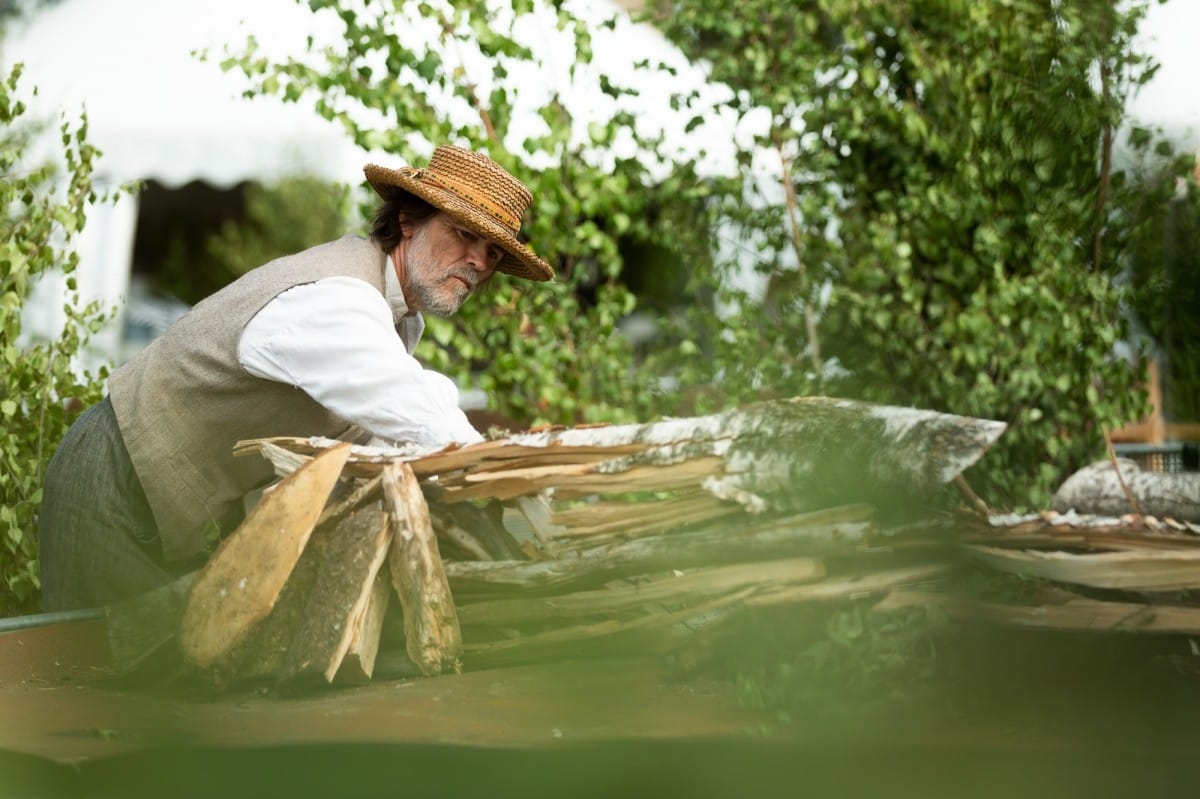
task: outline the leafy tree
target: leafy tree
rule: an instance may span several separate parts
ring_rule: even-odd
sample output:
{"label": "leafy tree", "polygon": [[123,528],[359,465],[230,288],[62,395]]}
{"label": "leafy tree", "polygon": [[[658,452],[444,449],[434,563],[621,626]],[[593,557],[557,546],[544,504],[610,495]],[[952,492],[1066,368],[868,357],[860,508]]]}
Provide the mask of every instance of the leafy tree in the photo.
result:
{"label": "leafy tree", "polygon": [[729,108],[741,117],[770,110],[758,144],[776,157],[774,178],[751,183],[727,205],[745,247],[738,266],[750,259],[767,287],[761,314],[748,312],[758,298],[744,294],[732,299],[742,312],[728,317],[718,356],[699,363],[696,382],[722,377],[733,398],[818,391],[1004,420],[1011,427],[972,479],[993,503],[1042,507],[1064,474],[1103,454],[1102,435],[1144,412],[1139,371],[1112,356],[1114,345],[1128,337],[1116,275],[1122,267],[1129,218],[1117,212],[1129,200],[1111,161],[1113,137],[1128,90],[1149,76],[1148,64],[1130,45],[1147,3],[1019,1],[1004,2],[813,0],[797,4],[663,0],[652,7],[664,32],[736,91]]}
{"label": "leafy tree", "polygon": [[[641,154],[654,151],[654,143],[637,131],[629,113],[590,126],[576,117],[562,96],[527,76],[554,73],[542,48],[517,32],[529,22],[569,39],[576,59],[558,68],[572,77],[592,60],[590,27],[556,4],[526,2],[398,3],[394,8],[362,7],[334,0],[312,0],[307,4],[318,14],[337,15],[344,44],[277,62],[261,54],[252,39],[245,51],[225,59],[224,67],[240,69],[255,82],[250,92],[272,93],[294,102],[308,97],[323,116],[340,121],[360,146],[393,154],[399,162],[420,163],[436,144],[453,143],[483,150],[529,185],[536,202],[524,232],[559,274],[555,282],[541,286],[497,277],[487,301],[470,303],[452,320],[431,320],[423,353],[431,365],[467,384],[479,383],[496,408],[521,421],[566,423],[641,419],[653,411],[654,400],[634,374],[634,354],[627,340],[616,334],[617,323],[634,309],[636,301],[623,282],[622,245],[656,244],[673,253],[696,252],[694,230],[676,228],[678,199],[701,198],[710,190],[684,170],[660,182],[650,176],[651,165]],[[638,145],[635,155],[621,154],[618,130]],[[605,78],[599,82],[610,97],[619,98],[626,90]],[[540,119],[540,129],[523,133],[517,119]]]}
{"label": "leafy tree", "polygon": [[[331,0],[310,0],[309,7],[340,20],[343,44],[276,63],[250,46],[224,63],[253,78],[253,91],[312,100],[320,113],[342,122],[359,143],[413,161],[442,141],[482,148],[529,183],[537,204],[527,233],[562,276],[550,287],[500,281],[489,303],[476,303],[457,319],[431,324],[432,364],[466,381],[474,375],[499,408],[519,418],[566,422],[645,418],[658,413],[702,412],[748,399],[819,392],[1001,419],[1011,428],[971,480],[993,504],[1040,507],[1067,472],[1102,454],[1102,434],[1144,412],[1138,372],[1112,356],[1114,344],[1128,338],[1117,275],[1132,231],[1125,183],[1111,166],[1112,142],[1126,93],[1150,72],[1130,43],[1147,2],[1019,0],[1004,3],[820,0],[799,3],[662,1],[649,6],[662,30],[731,91],[717,108],[695,91],[673,97],[671,107],[693,113],[688,129],[721,114],[760,134],[739,152],[736,176],[701,179],[697,157],[666,156],[663,137],[641,133],[640,120],[622,110],[584,126],[563,96],[529,81],[552,68],[521,29],[547,19],[573,40],[574,60],[558,70],[591,76],[591,29],[562,5],[531,2],[401,3],[390,14]],[[636,304],[622,281],[629,245],[656,243],[687,265],[686,319],[638,371],[632,351],[614,329]],[[514,121],[533,106],[544,122],[543,133],[522,134]],[[633,91],[604,76],[594,79],[616,100]],[[766,290],[746,288],[746,271]]]}
{"label": "leafy tree", "polygon": [[[105,369],[97,376],[77,373],[72,359],[106,318],[96,303],[81,306],[72,275],[78,257],[70,248],[71,240],[83,227],[87,207],[98,199],[90,178],[97,152],[87,141],[86,116],[77,125],[65,121],[61,127],[62,154],[66,169],[60,177],[51,164],[30,168],[24,159],[27,133],[19,127],[25,107],[17,90],[21,71],[18,64],[0,85],[0,196],[0,351],[4,360],[0,394],[0,614],[32,609],[39,586],[36,523],[45,466],[76,412],[100,399]],[[22,330],[22,309],[35,280],[59,270],[68,275],[64,308],[68,321],[58,339],[27,342]]]}

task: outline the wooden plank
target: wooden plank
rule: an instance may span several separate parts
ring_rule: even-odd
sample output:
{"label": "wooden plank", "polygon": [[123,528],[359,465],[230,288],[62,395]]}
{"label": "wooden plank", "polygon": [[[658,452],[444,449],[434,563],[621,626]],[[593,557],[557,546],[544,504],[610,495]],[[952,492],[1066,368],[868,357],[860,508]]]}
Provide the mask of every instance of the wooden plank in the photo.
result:
{"label": "wooden plank", "polygon": [[427,505],[415,475],[406,463],[394,462],[386,466],[383,475],[385,503],[395,532],[388,561],[394,587],[401,601],[407,653],[414,664],[427,676],[461,669],[462,640],[453,599],[431,524]]}
{"label": "wooden plank", "polygon": [[514,469],[487,471],[471,471],[463,476],[462,481],[467,484],[475,484],[491,482],[525,481],[533,484],[539,481],[548,479],[552,482],[556,479],[576,475],[587,474],[592,470],[593,464],[589,463],[575,463],[564,465],[536,466]]}
{"label": "wooden plank", "polygon": [[1125,550],[1143,551],[1148,550],[1200,550],[1200,536],[1185,534],[1159,534],[1133,529],[1110,528],[1113,532],[1102,529],[1071,528],[1067,529],[1038,529],[1027,532],[981,533],[966,533],[959,538],[962,542],[984,546],[1012,549],[1072,549],[1098,551]]}
{"label": "wooden plank", "polygon": [[326,451],[294,472],[268,491],[239,527],[225,539],[199,574],[191,590],[182,620],[181,646],[185,659],[195,666],[204,667],[211,664],[245,637],[252,627],[269,614],[304,548],[350,453],[350,444],[343,444]]}
{"label": "wooden plank", "polygon": [[[501,459],[493,457],[485,458],[469,468],[458,473],[462,477],[493,472],[519,472],[523,470],[572,466],[588,466],[608,461],[629,453],[629,448],[599,448],[591,449],[573,448],[569,450],[558,448],[538,451],[519,457],[508,459]],[[632,451],[641,451],[643,447]]]}
{"label": "wooden plank", "polygon": [[369,600],[364,608],[364,612],[352,621],[355,632],[350,646],[337,673],[336,682],[357,685],[365,684],[370,681],[379,649],[384,620],[392,591],[390,579],[381,572],[374,581]]}
{"label": "wooden plank", "polygon": [[279,684],[292,689],[332,682],[346,654],[360,632],[376,579],[391,544],[392,531],[387,514],[368,506],[351,514],[342,523],[315,536],[313,546],[318,557],[316,577],[307,598],[305,616],[295,632],[279,677]]}
{"label": "wooden plank", "polygon": [[664,465],[637,465],[621,472],[599,472],[594,469],[589,473],[577,475],[568,475],[552,484],[557,498],[568,499],[592,495],[607,495],[635,492],[668,491],[695,487],[707,478],[724,474],[725,460],[717,456],[704,456],[680,462]]}
{"label": "wooden plank", "polygon": [[318,519],[317,526],[320,527],[332,521],[336,521],[358,508],[365,503],[378,497],[381,492],[382,479],[378,475],[361,483],[347,496],[343,499],[326,507]]}
{"label": "wooden plank", "polygon": [[512,503],[512,507],[523,521],[530,534],[526,539],[527,543],[540,552],[549,540],[560,533],[562,529],[554,520],[550,504],[545,495],[532,495],[518,498]]}
{"label": "wooden plank", "polygon": [[318,568],[318,558],[309,546],[294,568],[269,615],[259,623],[235,646],[202,672],[202,677],[219,689],[226,689],[238,685],[272,685],[277,682],[296,631],[303,623],[308,610],[308,601]]}
{"label": "wooden plank", "polygon": [[570,463],[592,462],[598,457],[604,459],[636,453],[646,449],[646,445],[636,443],[601,447],[592,445],[568,446],[549,441],[542,445],[516,443],[529,434],[519,436],[471,445],[451,453],[431,455],[413,460],[410,464],[418,477],[451,472],[467,469],[508,468],[515,462],[520,466],[525,466],[521,461],[563,464]]}

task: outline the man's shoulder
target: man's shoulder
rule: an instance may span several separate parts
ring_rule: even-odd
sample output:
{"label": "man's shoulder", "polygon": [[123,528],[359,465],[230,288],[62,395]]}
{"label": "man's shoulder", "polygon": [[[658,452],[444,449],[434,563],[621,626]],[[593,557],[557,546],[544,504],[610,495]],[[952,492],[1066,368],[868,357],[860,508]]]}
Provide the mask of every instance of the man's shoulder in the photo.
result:
{"label": "man's shoulder", "polygon": [[363,258],[368,257],[379,257],[382,252],[376,242],[372,239],[354,234],[348,234],[336,239],[316,245],[293,255],[285,256],[278,260],[295,259],[326,259],[332,257]]}

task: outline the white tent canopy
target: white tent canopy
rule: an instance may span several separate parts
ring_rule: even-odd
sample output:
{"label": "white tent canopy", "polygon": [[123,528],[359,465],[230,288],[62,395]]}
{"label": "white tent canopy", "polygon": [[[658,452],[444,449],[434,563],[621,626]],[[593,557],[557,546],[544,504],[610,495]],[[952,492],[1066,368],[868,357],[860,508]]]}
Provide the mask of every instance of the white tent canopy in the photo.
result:
{"label": "white tent canopy", "polygon": [[[252,34],[266,52],[299,51],[321,20],[294,0],[183,0],[58,0],[12,26],[0,52],[6,73],[12,63],[23,62],[22,95],[38,90],[28,103],[27,118],[50,124],[49,144],[61,119],[75,121],[86,111],[89,125],[88,140],[102,152],[94,178],[99,187],[110,188],[135,180],[154,180],[173,187],[197,180],[222,188],[249,180],[268,181],[299,172],[345,182],[357,182],[366,158],[337,124],[324,120],[309,108],[272,98],[244,98],[245,76],[222,72],[217,63],[226,45],[238,47]],[[121,307],[129,287],[138,198],[127,195],[117,203],[94,206],[76,248],[80,256],[78,283],[83,300],[99,300],[107,307]],[[40,283],[26,308],[25,331],[32,337],[55,336],[66,320],[61,305],[63,278]],[[111,360],[119,354],[120,324],[110,325],[95,340],[88,366]],[[210,49],[213,61],[200,61],[193,52]]]}
{"label": "white tent canopy", "polygon": [[[247,82],[240,74],[222,72],[217,63],[226,45],[238,47],[252,34],[267,53],[301,50],[305,39],[324,20],[293,0],[212,0],[173,2],[158,0],[58,0],[12,30],[1,54],[6,62],[24,62],[26,85],[37,85],[40,96],[30,103],[31,116],[53,117],[62,112],[73,118],[85,109],[89,119],[89,139],[104,152],[98,175],[112,182],[150,178],[172,186],[199,179],[220,186],[304,171],[339,180],[354,180],[362,157],[338,125],[323,119],[307,108],[272,98],[242,98]],[[208,49],[214,56],[212,61],[200,61],[193,52]]]}
{"label": "white tent canopy", "polygon": [[[358,182],[368,155],[352,145],[341,127],[321,118],[306,104],[288,104],[275,97],[243,98],[247,80],[238,73],[222,73],[217,63],[227,45],[237,50],[252,35],[263,54],[277,59],[302,54],[310,34],[320,44],[338,44],[338,19],[291,0],[57,0],[11,29],[0,53],[0,61],[25,63],[24,87],[38,86],[39,95],[30,105],[30,117],[54,122],[62,115],[74,121],[86,109],[89,121],[89,141],[103,152],[95,175],[100,186],[152,179],[173,187],[198,179],[217,187],[304,172],[337,181]],[[640,121],[660,128],[683,149],[704,149],[718,171],[734,169],[731,123],[717,119],[686,135],[681,135],[689,113],[668,111],[663,78],[636,78],[635,61],[652,55],[676,63],[681,84],[703,89],[706,79],[653,29],[631,25],[626,17],[616,31],[595,31],[596,64],[625,83],[642,83],[634,110]],[[94,208],[77,246],[80,257],[79,284],[82,298],[119,306],[128,290],[138,200],[129,196],[117,204]],[[540,68],[523,80],[526,91],[538,86],[569,99],[581,126],[598,114],[609,113],[594,68],[566,81],[573,44],[549,12],[521,33],[547,54]],[[27,307],[26,330],[38,335],[54,336],[65,320],[60,308],[62,286],[44,286]],[[118,324],[105,330],[92,365],[114,356]],[[591,0],[577,9],[599,19],[615,12],[608,0]],[[521,126],[542,124],[535,107],[523,109]],[[407,20],[392,20],[397,35],[418,35]],[[208,49],[214,60],[203,62],[192,53]]]}

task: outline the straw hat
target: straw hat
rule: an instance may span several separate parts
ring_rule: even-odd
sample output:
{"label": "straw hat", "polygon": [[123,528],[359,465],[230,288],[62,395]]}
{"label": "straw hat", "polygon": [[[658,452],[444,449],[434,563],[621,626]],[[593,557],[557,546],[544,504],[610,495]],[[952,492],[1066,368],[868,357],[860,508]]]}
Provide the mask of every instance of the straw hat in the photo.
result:
{"label": "straw hat", "polygon": [[396,170],[368,163],[364,168],[365,177],[380,196],[388,200],[398,190],[413,194],[448,214],[461,224],[502,248],[506,253],[497,266],[498,271],[536,281],[547,281],[554,277],[553,268],[518,240],[522,219],[533,199],[529,190],[515,178],[485,155],[453,146],[444,145],[436,148],[427,168],[400,167]]}

